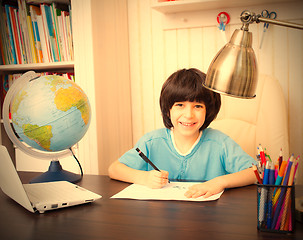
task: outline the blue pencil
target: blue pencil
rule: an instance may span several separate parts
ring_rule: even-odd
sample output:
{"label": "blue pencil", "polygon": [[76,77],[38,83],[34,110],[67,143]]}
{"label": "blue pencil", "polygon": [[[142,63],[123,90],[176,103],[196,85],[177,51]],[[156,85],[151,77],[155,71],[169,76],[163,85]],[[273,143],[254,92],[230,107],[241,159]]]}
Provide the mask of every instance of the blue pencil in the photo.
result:
{"label": "blue pencil", "polygon": [[[267,204],[268,202],[267,210],[268,208],[267,215],[267,225],[266,223],[268,230],[271,226],[272,218],[272,204],[273,192],[274,192],[272,187],[270,187],[268,195],[268,199]],[[269,183],[270,185],[274,185],[275,181],[275,167],[273,162],[270,163],[269,178]]]}

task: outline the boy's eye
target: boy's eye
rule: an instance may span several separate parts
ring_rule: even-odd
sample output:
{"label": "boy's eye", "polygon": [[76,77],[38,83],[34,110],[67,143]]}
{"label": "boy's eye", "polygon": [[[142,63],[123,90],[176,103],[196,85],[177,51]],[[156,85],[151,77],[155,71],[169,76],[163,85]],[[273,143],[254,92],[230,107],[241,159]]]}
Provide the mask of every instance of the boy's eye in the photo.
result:
{"label": "boy's eye", "polygon": [[183,105],[182,103],[175,103],[175,106],[180,107],[184,106]]}

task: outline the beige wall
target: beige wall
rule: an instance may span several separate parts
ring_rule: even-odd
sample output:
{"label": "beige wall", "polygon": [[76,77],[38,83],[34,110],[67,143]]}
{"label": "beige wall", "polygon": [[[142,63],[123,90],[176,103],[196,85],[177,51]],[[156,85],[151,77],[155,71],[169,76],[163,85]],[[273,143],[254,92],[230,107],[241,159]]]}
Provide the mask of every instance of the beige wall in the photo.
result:
{"label": "beige wall", "polygon": [[128,37],[127,4],[127,0],[91,0],[92,10],[93,51],[94,58],[95,78],[96,112],[97,122],[98,154],[99,174],[107,174],[107,169],[110,163],[117,159],[121,155],[132,146],[131,104],[130,91]]}

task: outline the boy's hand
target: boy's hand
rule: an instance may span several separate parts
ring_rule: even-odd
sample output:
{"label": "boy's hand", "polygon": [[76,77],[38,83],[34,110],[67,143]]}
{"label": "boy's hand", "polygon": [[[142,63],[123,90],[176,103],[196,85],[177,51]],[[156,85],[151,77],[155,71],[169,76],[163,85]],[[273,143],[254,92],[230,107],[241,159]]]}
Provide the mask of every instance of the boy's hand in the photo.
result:
{"label": "boy's hand", "polygon": [[160,172],[155,170],[151,170],[151,171],[146,172],[146,176],[145,183],[146,181],[145,185],[149,187],[154,189],[158,188],[162,188],[164,186],[168,183],[168,174],[170,174],[166,171],[162,170]]}
{"label": "boy's hand", "polygon": [[215,178],[213,179],[203,183],[192,185],[189,189],[184,195],[189,198],[196,198],[202,196],[205,198],[207,198],[215,194],[219,193],[224,190],[223,182],[219,179],[221,178]]}

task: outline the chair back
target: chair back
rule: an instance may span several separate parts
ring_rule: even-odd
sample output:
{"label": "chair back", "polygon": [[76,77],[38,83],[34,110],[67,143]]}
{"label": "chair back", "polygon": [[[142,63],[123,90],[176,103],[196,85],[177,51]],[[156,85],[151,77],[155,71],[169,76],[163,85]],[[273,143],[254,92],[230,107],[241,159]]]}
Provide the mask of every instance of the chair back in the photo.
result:
{"label": "chair back", "polygon": [[289,158],[289,143],[288,124],[287,111],[283,93],[279,83],[275,78],[265,75],[261,75],[258,80],[258,84],[255,99],[244,99],[236,98],[224,95],[221,95],[222,101],[221,109],[216,119],[211,123],[210,127],[220,130],[228,135],[241,146],[243,150],[247,152],[251,156],[255,159],[257,152],[257,147],[261,144],[274,162],[277,160],[281,148],[282,148],[284,160]]}

